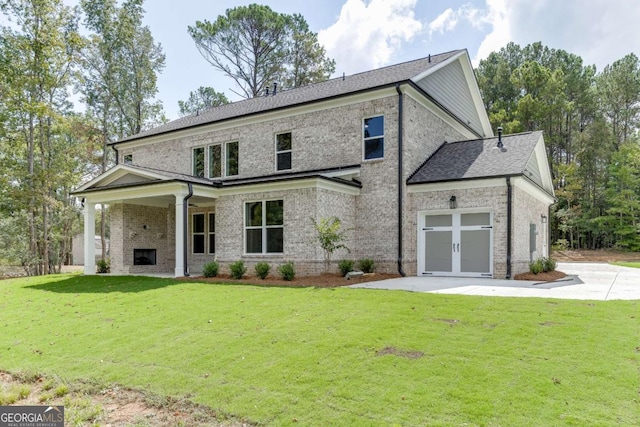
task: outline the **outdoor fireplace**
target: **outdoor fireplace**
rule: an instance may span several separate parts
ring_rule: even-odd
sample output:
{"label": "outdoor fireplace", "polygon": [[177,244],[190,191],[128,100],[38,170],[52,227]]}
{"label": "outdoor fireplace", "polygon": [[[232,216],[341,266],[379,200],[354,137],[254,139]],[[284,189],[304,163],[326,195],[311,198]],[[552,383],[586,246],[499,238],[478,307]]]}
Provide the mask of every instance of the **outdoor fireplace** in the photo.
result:
{"label": "outdoor fireplace", "polygon": [[156,249],[134,249],[134,265],[156,265]]}

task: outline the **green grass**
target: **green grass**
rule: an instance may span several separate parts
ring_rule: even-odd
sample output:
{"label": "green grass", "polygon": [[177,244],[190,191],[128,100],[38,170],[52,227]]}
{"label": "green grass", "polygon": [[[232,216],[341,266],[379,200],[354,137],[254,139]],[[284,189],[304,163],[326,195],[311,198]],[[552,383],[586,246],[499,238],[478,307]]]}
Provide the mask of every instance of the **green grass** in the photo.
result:
{"label": "green grass", "polygon": [[609,301],[605,302],[461,296],[357,289],[272,288],[255,286],[217,285],[153,278],[60,276],[0,281],[0,370],[41,372],[68,381],[81,379],[138,388],[163,396],[177,396],[210,406],[219,413],[267,425],[545,426],[636,425],[640,418],[640,313],[639,301]]}
{"label": "green grass", "polygon": [[616,262],[611,262],[610,264],[626,267],[639,268],[640,268],[640,262],[634,262],[622,261],[618,261]]}

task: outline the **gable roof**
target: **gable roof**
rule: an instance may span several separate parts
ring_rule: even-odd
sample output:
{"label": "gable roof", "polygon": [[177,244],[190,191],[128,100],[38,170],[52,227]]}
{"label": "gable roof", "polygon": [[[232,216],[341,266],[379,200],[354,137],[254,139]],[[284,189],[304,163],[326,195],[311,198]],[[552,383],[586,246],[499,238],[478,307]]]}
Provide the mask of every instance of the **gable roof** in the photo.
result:
{"label": "gable roof", "polygon": [[[429,91],[432,86],[423,84],[425,80],[430,79],[430,72],[439,70],[460,58],[463,68],[471,71],[471,76],[459,71],[450,76],[456,78],[475,79],[466,50],[455,50],[450,52],[434,55],[428,57],[357,74],[332,79],[318,83],[278,92],[274,95],[256,97],[208,109],[193,115],[183,117],[112,143],[112,145],[208,124],[315,102],[395,85],[399,83],[410,82],[423,90]],[[471,87],[464,90],[464,100],[474,102],[475,107],[471,118],[463,117],[458,119],[479,135],[489,135],[491,131],[482,105],[475,80]],[[433,99],[445,109],[449,109],[453,105],[448,99],[440,97],[436,93]],[[456,114],[460,112],[452,111]]]}
{"label": "gable roof", "polygon": [[536,131],[502,136],[503,150],[497,147],[498,137],[447,143],[443,143],[436,152],[427,159],[407,180],[407,184],[419,184],[476,179],[515,176],[525,176],[549,194],[554,195],[548,165],[544,151],[544,144],[542,132]]}

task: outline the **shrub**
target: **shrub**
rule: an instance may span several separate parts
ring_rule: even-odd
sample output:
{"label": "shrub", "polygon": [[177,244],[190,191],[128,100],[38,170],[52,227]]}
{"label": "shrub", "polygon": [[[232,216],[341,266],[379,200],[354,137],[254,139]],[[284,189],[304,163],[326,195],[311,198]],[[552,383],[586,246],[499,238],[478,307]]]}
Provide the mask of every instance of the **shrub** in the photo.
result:
{"label": "shrub", "polygon": [[544,263],[542,259],[538,259],[535,261],[530,263],[529,266],[530,272],[534,274],[538,274],[544,271]]}
{"label": "shrub", "polygon": [[543,262],[544,266],[543,267],[543,271],[547,272],[551,272],[556,270],[557,266],[557,262],[553,259],[551,257],[547,258],[543,258]]}
{"label": "shrub", "polygon": [[338,265],[338,267],[343,277],[350,272],[353,271],[354,264],[354,260],[341,260]]}
{"label": "shrub", "polygon": [[256,274],[259,278],[264,280],[268,275],[270,271],[270,265],[266,262],[260,262],[255,265],[254,269]]}
{"label": "shrub", "polygon": [[288,262],[284,264],[283,264],[278,267],[278,271],[280,275],[283,280],[289,281],[293,280],[295,276],[295,272],[294,263],[292,262]]}
{"label": "shrub", "polygon": [[96,262],[97,272],[98,273],[102,274],[107,273],[109,273],[110,267],[109,262],[103,259],[101,259]]}
{"label": "shrub", "polygon": [[215,277],[218,275],[219,271],[219,264],[216,262],[212,261],[205,264],[203,268],[203,273],[204,277]]}
{"label": "shrub", "polygon": [[233,263],[229,266],[231,273],[232,278],[237,279],[242,279],[242,278],[246,272],[247,268],[244,266],[244,262],[242,261],[238,261]]}
{"label": "shrub", "polygon": [[375,270],[375,262],[371,259],[361,259],[358,263],[358,265],[361,271],[365,273],[373,273]]}

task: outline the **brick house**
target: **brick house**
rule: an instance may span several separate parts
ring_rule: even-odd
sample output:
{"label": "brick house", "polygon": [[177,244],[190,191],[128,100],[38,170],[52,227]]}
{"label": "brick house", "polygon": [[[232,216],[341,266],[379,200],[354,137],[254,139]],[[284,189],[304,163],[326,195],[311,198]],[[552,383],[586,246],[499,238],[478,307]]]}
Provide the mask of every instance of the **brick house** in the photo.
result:
{"label": "brick house", "polygon": [[[286,91],[273,87],[268,94],[189,115],[114,143],[118,165],[79,188],[74,194],[84,199],[85,236],[93,236],[96,203],[111,206],[111,268],[114,273],[172,273],[177,277],[201,272],[206,261],[217,260],[224,272],[230,263],[242,259],[251,271],[255,262],[266,261],[274,266],[293,260],[298,274],[313,274],[323,271],[323,251],[315,241],[311,218],[338,216],[347,230],[350,253],[337,253],[334,258],[375,259],[379,271],[416,275],[438,275],[508,277],[528,269],[529,261],[548,254],[547,217],[554,195],[542,134],[535,132],[494,137],[466,50],[459,50]],[[95,273],[93,245],[85,245],[85,274]]]}

